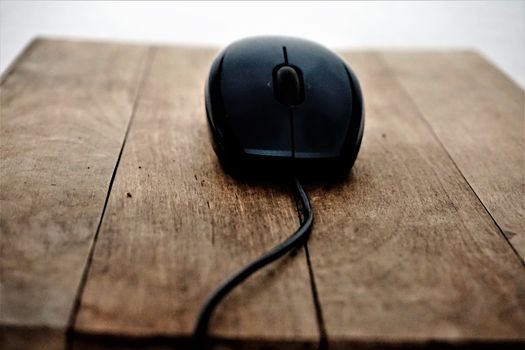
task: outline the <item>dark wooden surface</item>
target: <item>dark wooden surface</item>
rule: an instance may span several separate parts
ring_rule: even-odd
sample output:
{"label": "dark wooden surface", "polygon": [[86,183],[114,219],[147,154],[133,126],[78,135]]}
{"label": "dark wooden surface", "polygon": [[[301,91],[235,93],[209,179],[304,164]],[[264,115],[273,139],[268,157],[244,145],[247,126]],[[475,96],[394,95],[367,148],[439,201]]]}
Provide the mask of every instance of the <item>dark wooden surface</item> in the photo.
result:
{"label": "dark wooden surface", "polygon": [[[2,78],[0,133],[1,171],[0,194],[0,345],[1,349],[38,348],[185,348],[201,303],[219,281],[284,238],[299,224],[297,209],[289,184],[252,184],[225,176],[208,142],[203,98],[204,82],[216,50],[92,43],[41,39],[33,42]],[[348,52],[342,54],[359,76],[365,97],[367,118],[362,150],[350,177],[344,183],[308,185],[315,212],[315,225],[308,246],[259,273],[225,299],[212,322],[211,331],[223,348],[305,348],[487,346],[525,346],[525,222],[524,218],[525,158],[524,92],[475,52]]]}

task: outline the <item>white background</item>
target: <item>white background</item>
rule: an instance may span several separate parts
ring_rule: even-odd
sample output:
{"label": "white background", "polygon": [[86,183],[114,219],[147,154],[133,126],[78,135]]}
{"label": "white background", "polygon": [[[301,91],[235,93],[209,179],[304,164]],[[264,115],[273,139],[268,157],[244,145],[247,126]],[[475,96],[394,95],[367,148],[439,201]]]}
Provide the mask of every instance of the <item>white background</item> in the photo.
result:
{"label": "white background", "polygon": [[273,34],[290,35],[308,38],[335,49],[350,48],[405,48],[410,49],[441,48],[472,48],[482,53],[520,85],[525,87],[525,1],[424,2],[281,2],[251,3],[231,2],[225,3],[211,2],[176,3],[162,2],[22,2],[0,1],[0,71],[4,69],[34,36],[47,36],[177,44],[222,46],[238,38],[260,34]]}

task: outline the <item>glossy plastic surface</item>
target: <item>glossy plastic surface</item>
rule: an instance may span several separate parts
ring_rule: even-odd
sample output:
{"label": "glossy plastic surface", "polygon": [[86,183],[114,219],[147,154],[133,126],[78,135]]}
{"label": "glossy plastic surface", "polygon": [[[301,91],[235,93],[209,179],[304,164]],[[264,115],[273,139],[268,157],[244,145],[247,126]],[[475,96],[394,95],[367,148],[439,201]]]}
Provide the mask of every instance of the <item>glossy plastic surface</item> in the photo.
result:
{"label": "glossy plastic surface", "polygon": [[[362,135],[364,114],[360,87],[354,74],[341,58],[329,50],[310,41],[286,37],[257,37],[240,40],[230,45],[219,54],[212,65],[206,88],[206,107],[211,134],[216,151],[225,167],[239,171],[279,171],[275,168],[292,165],[306,171],[319,172],[321,166],[327,174],[340,175],[350,169],[357,155]],[[292,85],[300,81],[300,95],[287,91],[279,96],[279,80]],[[291,71],[279,71],[284,66],[292,67]],[[297,78],[292,74],[297,71]]]}

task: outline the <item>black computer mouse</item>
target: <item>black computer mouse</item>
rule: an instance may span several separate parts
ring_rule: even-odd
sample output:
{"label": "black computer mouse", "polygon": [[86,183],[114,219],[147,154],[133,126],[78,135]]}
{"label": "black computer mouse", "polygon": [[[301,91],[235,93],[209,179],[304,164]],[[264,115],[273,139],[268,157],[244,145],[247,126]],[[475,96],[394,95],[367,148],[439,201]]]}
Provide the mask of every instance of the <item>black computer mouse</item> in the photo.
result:
{"label": "black computer mouse", "polygon": [[305,174],[337,177],[346,175],[353,165],[358,153],[363,134],[364,118],[363,98],[357,77],[343,59],[323,46],[307,40],[276,36],[265,36],[244,39],[233,43],[220,52],[212,64],[205,90],[206,113],[212,142],[223,167],[234,173],[264,173],[277,175],[290,169]]}

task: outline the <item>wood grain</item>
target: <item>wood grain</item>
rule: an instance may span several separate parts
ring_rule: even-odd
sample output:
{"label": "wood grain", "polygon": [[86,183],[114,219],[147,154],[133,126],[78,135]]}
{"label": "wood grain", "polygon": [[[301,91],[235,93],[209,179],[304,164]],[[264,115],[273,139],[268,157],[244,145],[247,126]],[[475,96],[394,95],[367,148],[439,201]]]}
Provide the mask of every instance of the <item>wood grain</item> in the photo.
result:
{"label": "wood grain", "polygon": [[[189,337],[195,322],[197,314],[207,295],[226,277],[291,234],[298,225],[298,214],[288,186],[243,183],[224,174],[209,143],[203,99],[204,84],[215,51],[157,48],[153,60],[122,157],[94,254],[75,329],[81,335],[113,334],[148,337],[172,337],[175,346]],[[218,338],[237,339],[239,346],[254,347],[274,341],[293,347],[303,342],[308,346],[315,347],[319,338],[310,287],[305,255],[302,249],[297,255],[291,256],[256,275],[227,298],[218,309],[211,325],[211,333]],[[80,340],[76,345],[85,346]]]}
{"label": "wood grain", "polygon": [[88,254],[104,203],[109,182],[119,153],[141,72],[144,68],[145,48],[137,46],[113,45],[60,41],[38,40],[33,43],[2,80],[1,100],[0,152],[1,156],[0,207],[0,318],[3,348],[14,346],[7,334],[19,327],[30,330],[35,328],[35,335],[18,338],[41,348],[44,343],[41,336],[63,332],[67,326]]}
{"label": "wood grain", "polygon": [[521,341],[525,341],[525,269],[429,127],[407,93],[376,53],[352,53],[345,56],[360,78],[365,95],[367,116],[363,146],[351,177],[344,184],[311,186],[310,191],[317,218],[309,245],[310,253],[330,346],[345,348],[355,343],[422,344],[433,341],[452,344],[464,341],[496,341]]}
{"label": "wood grain", "polygon": [[473,52],[442,53],[430,52],[413,53],[409,54],[389,52],[381,55],[416,105],[460,170],[518,253],[525,259],[525,94],[521,89],[479,55]]}
{"label": "wood grain", "polygon": [[[63,348],[65,328],[74,326],[70,345],[77,349],[139,348],[156,349],[185,348],[200,306],[210,291],[225,277],[290,234],[298,224],[297,209],[288,183],[249,183],[225,176],[208,142],[203,96],[204,84],[215,50],[36,40],[1,79],[0,132],[0,349]],[[524,155],[523,92],[477,55],[469,52],[387,53],[362,52],[345,54],[363,84],[367,115],[364,143],[351,177],[342,184],[309,184],[316,219],[308,249],[322,318],[317,318],[305,250],[299,251],[254,276],[224,301],[212,322],[211,331],[222,348],[249,349],[318,349],[322,328],[326,328],[329,348],[440,347],[522,347],[525,342],[525,269],[523,259]],[[93,242],[113,171],[125,142],[97,242]],[[93,243],[94,250],[85,285],[80,281]]]}

